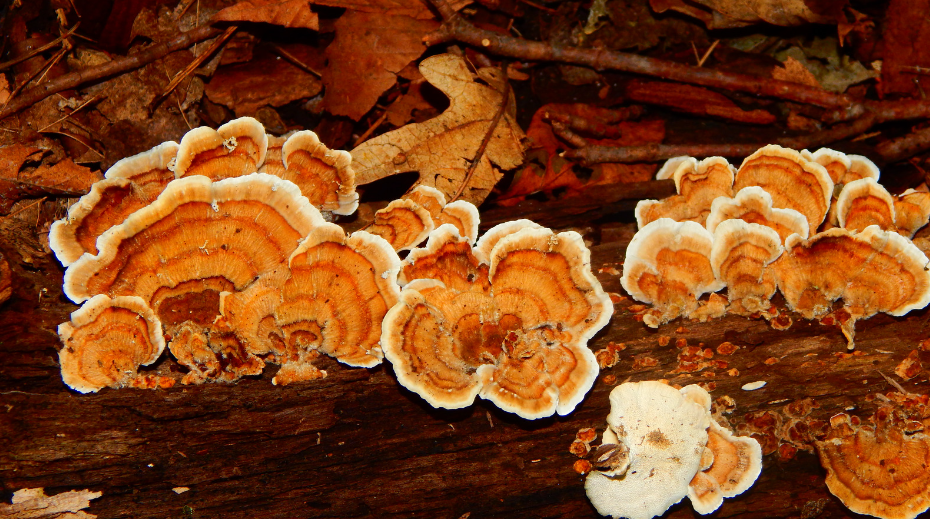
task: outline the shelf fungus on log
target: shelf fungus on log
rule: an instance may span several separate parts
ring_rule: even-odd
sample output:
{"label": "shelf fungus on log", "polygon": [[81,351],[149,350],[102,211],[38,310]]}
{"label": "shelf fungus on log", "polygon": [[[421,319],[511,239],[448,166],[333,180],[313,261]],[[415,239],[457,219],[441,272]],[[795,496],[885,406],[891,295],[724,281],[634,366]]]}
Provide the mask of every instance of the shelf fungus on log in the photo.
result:
{"label": "shelf fungus on log", "polygon": [[426,239],[435,227],[429,211],[412,200],[406,199],[397,199],[388,204],[388,206],[376,212],[373,222],[363,229],[369,233],[380,236],[388,242],[395,251],[411,250]]}
{"label": "shelf fungus on log", "polygon": [[917,191],[909,189],[899,195],[894,197],[895,221],[898,233],[908,238],[913,238],[914,234],[922,227],[926,225],[930,219],[930,193]]}
{"label": "shelf fungus on log", "polygon": [[739,190],[734,198],[721,197],[714,200],[705,226],[712,234],[721,222],[731,219],[737,219],[770,227],[778,233],[782,243],[792,234],[798,234],[803,238],[807,238],[809,234],[809,226],[805,216],[793,209],[777,208],[772,207],[772,196],[759,186],[750,186]]}
{"label": "shelf fungus on log", "polygon": [[822,317],[832,310],[833,302],[842,298],[849,317],[841,324],[851,350],[854,346],[854,325],[857,320],[867,318],[879,312],[900,316],[912,310],[925,307],[930,301],[930,273],[925,269],[928,259],[911,241],[896,233],[882,230],[873,224],[857,234],[842,228],[835,228],[816,234],[806,241],[798,236],[789,237],[784,254],[773,264],[778,285],[789,307],[809,319]]}
{"label": "shelf fungus on log", "polygon": [[815,443],[821,463],[827,472],[826,483],[830,492],[836,496],[853,512],[886,519],[913,519],[930,508],[930,437],[923,433],[906,434],[892,407],[880,407],[872,418],[874,426],[854,426],[848,414],[839,414],[831,418],[831,428],[825,440]]}
{"label": "shelf fungus on log", "polygon": [[771,195],[774,207],[794,209],[801,213],[808,221],[809,229],[817,229],[825,217],[830,206],[834,185],[827,170],[821,164],[806,159],[797,151],[775,145],[767,145],[745,159],[736,174],[733,189],[737,191],[749,186],[760,186]]}
{"label": "shelf fungus on log", "polygon": [[770,300],[777,289],[774,270],[767,267],[783,253],[783,247],[778,233],[769,227],[732,218],[721,223],[714,232],[710,260],[714,276],[726,285],[729,304],[728,311],[738,315],[748,315],[758,312],[766,312],[771,306]]}
{"label": "shelf fungus on log", "polygon": [[264,163],[258,168],[257,172],[270,174],[281,177],[286,170],[283,157],[283,145],[294,132],[290,132],[280,136],[266,134],[267,142],[267,148]]}
{"label": "shelf fungus on log", "polygon": [[384,237],[396,251],[411,250],[421,244],[434,229],[444,224],[451,224],[457,229],[460,236],[467,237],[470,244],[474,244],[477,239],[479,222],[479,212],[473,203],[460,200],[447,204],[443,193],[432,187],[420,185],[402,198],[392,202],[386,207],[376,212],[373,222],[363,230]]}
{"label": "shelf fungus on log", "polygon": [[63,346],[59,353],[62,377],[67,386],[81,393],[95,392],[105,387],[155,387],[159,385],[155,377],[142,376],[137,373],[140,366],[152,364],[158,359],[165,347],[161,324],[144,300],[133,296],[109,297],[105,295],[96,295],[71,315],[71,320],[59,325],[58,330]]}
{"label": "shelf fungus on log", "polygon": [[643,322],[653,328],[680,316],[689,316],[700,308],[699,298],[702,294],[719,291],[725,284],[715,276],[710,260],[714,236],[698,223],[689,221],[679,222],[666,218],[661,218],[648,224],[636,233],[627,248],[621,282],[624,288],[635,300],[654,305],[644,316]]}
{"label": "shelf fungus on log", "polygon": [[[710,412],[710,397],[701,387],[693,385],[678,390],[659,382],[648,381],[622,384],[613,389],[610,395],[611,408],[601,445],[594,450],[594,470],[588,474],[585,484],[586,493],[599,514],[618,518],[647,519],[660,515],[688,495],[696,511],[702,514],[711,513],[721,505],[723,498],[738,495],[750,487],[761,472],[761,447],[753,438],[736,437],[713,421]],[[612,458],[606,454],[613,452],[624,454]]]}
{"label": "shelf fungus on log", "polygon": [[177,157],[178,143],[168,141],[145,152],[118,161],[106,172],[104,180],[94,183],[90,192],[69,208],[67,218],[54,222],[49,231],[49,245],[62,265],[67,267],[85,253],[97,254],[96,242],[99,236],[112,227],[121,223],[133,212],[151,203],[175,177],[169,166]]}
{"label": "shelf fungus on log", "polygon": [[853,232],[864,229],[870,225],[877,225],[883,230],[896,231],[894,200],[885,188],[871,178],[863,178],[845,184],[836,201],[836,211],[838,226],[845,228]]}
{"label": "shelf fungus on log", "polygon": [[174,169],[177,179],[197,175],[203,175],[215,181],[255,173],[264,162],[269,140],[263,126],[255,118],[243,117],[231,121],[214,130],[208,127],[198,127],[186,133],[181,140]]}
{"label": "shelf fungus on log", "polygon": [[[732,196],[735,169],[723,157],[710,157],[698,162],[695,158],[686,157],[679,162],[671,178],[675,181],[677,194],[662,200],[641,200],[636,207],[635,213],[639,229],[660,218],[670,218],[677,221],[695,221],[703,226],[711,209],[711,205],[715,198]],[[664,173],[665,167],[659,171]]]}
{"label": "shelf fungus on log", "polygon": [[351,215],[358,207],[359,196],[356,190],[355,174],[352,165],[352,157],[348,152],[340,150],[331,150],[321,142],[315,133],[308,130],[292,133],[282,145],[282,160],[285,171],[277,176],[295,183],[315,207],[341,215]]}
{"label": "shelf fungus on log", "polygon": [[380,364],[383,356],[379,343],[382,323],[387,312],[398,300],[397,274],[400,268],[400,260],[387,242],[379,237],[360,230],[347,237],[342,228],[334,224],[324,224],[314,228],[289,259],[290,275],[281,288],[282,302],[274,311],[275,324],[282,330],[284,347],[283,364],[272,382],[280,385],[325,375],[312,366],[311,360],[322,352],[350,366],[371,367]]}
{"label": "shelf fungus on log", "polygon": [[219,301],[221,292],[242,290],[260,278],[286,267],[288,258],[301,240],[315,227],[324,223],[319,211],[310,204],[293,183],[267,174],[254,174],[215,182],[203,176],[188,177],[171,182],[156,201],[132,214],[125,222],[110,229],[98,241],[101,250],[97,256],[84,255],[65,272],[64,293],[75,302],[81,302],[96,294],[139,296],[151,307],[172,339],[169,348],[181,360],[209,354],[200,347],[205,338],[223,368],[222,374],[190,365],[192,372],[204,372],[207,378],[232,381],[240,375],[260,373],[262,365],[233,334],[215,328],[214,323],[220,315]]}
{"label": "shelf fungus on log", "polygon": [[[398,303],[386,314],[381,341],[385,357],[392,363],[399,382],[435,407],[454,409],[472,405],[476,396],[490,400],[502,409],[530,420],[573,411],[591,387],[600,369],[586,342],[607,323],[614,307],[590,270],[590,253],[576,232],[555,233],[525,220],[493,228],[472,248],[451,224],[441,225],[430,238],[425,252],[413,251],[403,264],[400,278],[406,282]],[[436,274],[436,278],[411,278]]]}

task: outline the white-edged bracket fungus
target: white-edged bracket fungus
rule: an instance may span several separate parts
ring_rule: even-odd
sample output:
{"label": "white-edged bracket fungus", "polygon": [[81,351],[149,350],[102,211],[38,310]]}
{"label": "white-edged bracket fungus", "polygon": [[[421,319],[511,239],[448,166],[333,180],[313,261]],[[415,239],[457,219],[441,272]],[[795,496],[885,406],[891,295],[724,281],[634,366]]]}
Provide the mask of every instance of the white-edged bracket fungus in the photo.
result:
{"label": "white-edged bracket fungus", "polygon": [[616,518],[647,519],[661,515],[687,495],[691,499],[696,511],[702,514],[711,513],[719,507],[724,497],[734,497],[750,487],[761,471],[761,448],[753,438],[736,437],[713,421],[710,414],[710,396],[699,386],[693,385],[677,390],[661,382],[646,381],[621,384],[612,390],[610,396],[611,409],[601,444],[594,452],[607,459],[606,453],[622,452],[621,463],[607,464],[595,459],[594,470],[588,474],[585,484],[586,493],[599,514]]}
{"label": "white-edged bracket fungus", "polygon": [[894,410],[888,406],[878,410],[873,418],[874,426],[853,426],[849,416],[842,413],[831,418],[831,428],[825,440],[815,443],[821,463],[827,472],[826,483],[831,493],[839,498],[847,508],[854,512],[884,519],[913,519],[930,508],[930,437],[923,433],[904,434],[902,424],[895,423]]}
{"label": "white-edged bracket fungus", "polygon": [[340,226],[333,224],[324,224],[314,229],[288,259],[290,275],[281,288],[282,302],[274,311],[275,324],[282,330],[284,347],[283,364],[273,382],[281,385],[317,376],[309,361],[320,352],[351,366],[370,367],[380,364],[383,356],[379,343],[382,322],[387,311],[398,301],[399,291],[396,277],[401,264],[397,255],[384,239],[363,231],[347,236]]}
{"label": "white-edged bracket fungus", "polygon": [[836,201],[836,213],[838,225],[853,232],[864,229],[870,225],[877,225],[883,230],[896,231],[895,216],[896,212],[893,198],[884,187],[871,178],[862,178],[845,184]]}
{"label": "white-edged bracket fungus", "polygon": [[834,184],[827,170],[819,163],[808,160],[797,151],[776,145],[767,145],[745,159],[736,174],[733,190],[737,192],[747,186],[760,186],[771,196],[774,207],[795,209],[806,217],[811,230],[817,229],[825,217],[830,206]]}
{"label": "white-edged bracket fungus", "polygon": [[747,315],[768,310],[770,306],[770,300],[777,288],[773,269],[766,268],[784,252],[781,240],[777,232],[771,228],[737,219],[731,219],[723,222],[715,228],[710,256],[711,265],[715,277],[726,284],[730,312],[740,315]]}
{"label": "white-edged bracket fungus", "polygon": [[[641,230],[646,225],[660,218],[670,218],[677,221],[694,221],[703,225],[711,209],[712,202],[718,197],[728,197],[732,195],[735,169],[722,157],[710,157],[700,161],[690,157],[682,157],[671,177],[675,180],[677,194],[662,200],[642,200],[637,205],[635,211],[638,226]],[[664,174],[671,161],[668,161],[660,172]]]}
{"label": "white-edged bracket fungus", "polygon": [[930,219],[930,193],[923,191],[917,191],[909,189],[901,194],[894,197],[895,221],[897,232],[908,238],[913,238],[914,234],[922,227],[926,225]]}
{"label": "white-edged bracket fungus", "polygon": [[841,297],[850,316],[841,326],[848,340],[850,349],[854,348],[854,325],[856,320],[867,318],[879,312],[900,316],[912,310],[925,307],[930,301],[930,272],[924,269],[928,262],[927,257],[909,240],[894,232],[883,231],[875,224],[856,234],[842,228],[830,229],[805,240],[796,235],[789,237],[784,254],[773,264],[778,285],[790,308],[809,319],[819,318],[831,311],[833,302]]}
{"label": "white-edged bracket fungus", "polygon": [[469,245],[473,245],[478,237],[479,214],[475,205],[467,201],[459,200],[447,204],[444,194],[433,187],[420,185],[402,198],[392,202],[386,207],[376,212],[374,220],[365,230],[385,238],[396,251],[411,250],[423,243],[434,229],[444,224],[451,224],[456,228],[460,236],[468,238]]}
{"label": "white-edged bracket fungus", "polygon": [[[613,305],[590,270],[590,254],[577,232],[555,233],[525,220],[490,229],[473,249],[451,224],[441,225],[431,236],[423,253],[415,249],[403,264],[400,279],[406,283],[397,304],[386,314],[380,343],[401,384],[420,395],[433,406],[454,409],[471,405],[477,395],[492,401],[500,408],[531,420],[572,411],[591,387],[600,369],[586,342],[609,321]],[[436,274],[437,278],[412,278]]]}
{"label": "white-edged bracket fungus", "polygon": [[208,127],[193,128],[182,137],[175,164],[173,169],[177,178],[201,175],[214,180],[237,177],[257,172],[264,162],[268,144],[268,137],[262,124],[252,117],[241,117],[224,124],[215,130]]}
{"label": "white-edged bracket fungus", "polygon": [[809,234],[809,226],[806,218],[795,209],[777,208],[772,207],[772,198],[765,190],[758,186],[750,186],[739,190],[734,198],[719,197],[713,201],[705,226],[712,234],[721,222],[732,219],[736,219],[769,227],[778,232],[782,245],[790,234],[798,234],[803,238],[807,238]]}
{"label": "white-edged bracket fungus", "polygon": [[621,282],[624,289],[636,300],[652,304],[653,308],[644,318],[643,322],[653,328],[682,315],[689,316],[699,308],[699,299],[702,294],[719,291],[725,284],[715,276],[710,260],[713,237],[702,225],[692,221],[677,222],[668,218],[661,218],[648,224],[636,233],[627,248]]}
{"label": "white-edged bracket fungus", "polygon": [[106,172],[104,180],[94,183],[89,193],[69,208],[67,217],[53,223],[49,231],[49,245],[62,265],[67,267],[85,253],[97,254],[96,242],[99,236],[112,227],[121,223],[132,213],[154,201],[175,176],[168,168],[175,159],[178,149],[178,143],[169,141],[147,151],[118,161]]}
{"label": "white-edged bracket fungus", "polygon": [[165,347],[161,324],[144,300],[135,296],[108,297],[104,295],[97,295],[71,314],[71,321],[59,324],[58,331],[64,347],[58,352],[63,381],[71,388],[81,393],[95,392],[105,387],[115,388],[138,385],[139,379],[137,371],[140,366],[152,364],[158,359]]}

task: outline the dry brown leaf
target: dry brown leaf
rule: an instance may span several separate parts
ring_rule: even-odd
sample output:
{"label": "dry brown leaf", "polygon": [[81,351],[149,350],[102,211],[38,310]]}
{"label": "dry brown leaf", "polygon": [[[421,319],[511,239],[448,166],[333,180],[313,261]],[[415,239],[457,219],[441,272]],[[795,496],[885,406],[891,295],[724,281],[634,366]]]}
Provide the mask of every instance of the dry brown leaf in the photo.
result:
{"label": "dry brown leaf", "polygon": [[347,116],[357,121],[373,107],[379,97],[396,82],[397,75],[407,64],[420,57],[426,48],[422,43],[423,36],[439,27],[438,22],[414,19],[410,17],[348,11],[335,22],[336,38],[324,51],[330,63],[323,75],[326,91],[323,104],[330,113]]}
{"label": "dry brown leaf", "polygon": [[886,11],[886,18],[882,32],[883,59],[881,88],[885,94],[922,95],[926,88],[926,76],[915,75],[916,67],[930,67],[930,16],[926,15],[930,7],[930,0],[905,1],[901,0],[892,0]]}
{"label": "dry brown leaf", "polygon": [[415,119],[415,112],[423,112],[432,111],[434,116],[438,112],[423,96],[422,90],[425,80],[420,79],[412,82],[409,87],[408,92],[397,98],[386,110],[386,118],[389,123],[394,126],[401,126]]}
{"label": "dry brown leaf", "polygon": [[[220,67],[205,86],[205,92],[211,101],[224,105],[234,110],[237,116],[254,115],[262,106],[271,106],[278,107],[296,100],[316,96],[322,89],[322,83],[314,76],[286,60],[269,53],[262,53],[257,55],[250,61],[226,67]],[[307,54],[316,50],[308,46],[289,46],[288,52],[307,64],[297,52],[298,48],[304,49]]]}
{"label": "dry brown leaf", "polygon": [[[463,58],[448,53],[425,59],[420,66],[420,71],[427,80],[450,98],[450,107],[440,115],[423,123],[411,124],[369,140],[352,151],[358,184],[366,184],[387,176],[408,171],[417,171],[420,179],[414,184],[436,187],[450,200],[460,187],[481,143],[501,105],[504,78],[498,69],[482,69],[478,75],[494,87],[477,82]],[[523,162],[524,133],[516,123],[512,110],[507,110],[494,130],[486,149],[460,197],[477,205],[486,198],[505,170],[519,166]]]}
{"label": "dry brown leaf", "polygon": [[[356,11],[401,16],[407,16],[419,19],[435,19],[434,15],[430,10],[425,0],[310,0],[312,4],[344,8],[350,11]],[[454,0],[449,2],[452,8],[456,11],[471,3],[471,0]]]}
{"label": "dry brown leaf", "polygon": [[286,27],[297,27],[319,30],[318,15],[312,11],[307,0],[243,0],[234,5],[221,10],[214,17],[213,21],[244,22],[261,22]]}
{"label": "dry brown leaf", "polygon": [[781,67],[776,67],[772,73],[773,78],[777,80],[792,82],[814,87],[820,89],[820,85],[815,76],[801,63],[792,57],[788,57]]}
{"label": "dry brown leaf", "polygon": [[828,14],[811,9],[805,0],[755,0],[751,1],[741,0],[650,0],[650,5],[658,14],[670,9],[699,19],[710,29],[720,29],[741,27],[758,23],[766,23],[782,26],[794,26],[812,23],[829,23],[835,20],[840,13],[845,1],[836,2],[830,5],[830,13]]}
{"label": "dry brown leaf", "polygon": [[81,511],[90,506],[90,501],[101,496],[103,492],[92,492],[88,490],[78,490],[47,496],[42,488],[33,488],[14,491],[11,504],[0,503],[0,517],[11,519],[96,519],[96,515]]}
{"label": "dry brown leaf", "polygon": [[80,196],[88,191],[93,183],[102,178],[98,172],[76,164],[68,158],[53,165],[42,164],[35,168],[23,166],[30,161],[38,161],[46,151],[18,144],[0,148],[0,214],[6,215],[15,203],[25,198],[33,198],[43,196]]}

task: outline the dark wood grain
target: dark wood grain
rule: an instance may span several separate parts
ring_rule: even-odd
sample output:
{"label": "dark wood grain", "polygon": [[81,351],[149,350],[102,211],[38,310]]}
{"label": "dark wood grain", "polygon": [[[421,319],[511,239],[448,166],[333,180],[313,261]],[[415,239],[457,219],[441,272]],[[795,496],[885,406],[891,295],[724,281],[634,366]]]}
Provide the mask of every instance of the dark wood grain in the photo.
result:
{"label": "dark wood grain", "polygon": [[[87,510],[101,518],[265,518],[372,517],[479,518],[598,517],[584,495],[583,478],[571,469],[576,458],[567,450],[578,428],[603,426],[608,410],[608,393],[617,382],[665,378],[674,384],[715,382],[714,398],[730,394],[738,405],[729,418],[734,427],[744,421],[746,413],[765,410],[780,411],[786,403],[812,396],[820,407],[811,415],[822,420],[846,408],[865,417],[875,409],[865,396],[891,390],[879,372],[893,377],[894,367],[929,334],[926,309],[899,319],[881,315],[859,324],[856,342],[863,355],[842,358],[846,342],[837,328],[801,321],[785,332],[774,331],[763,321],[735,317],[704,323],[674,321],[655,332],[646,328],[620,303],[611,324],[591,342],[595,351],[611,341],[627,345],[619,364],[604,371],[587,398],[571,416],[524,421],[482,401],[467,410],[437,411],[397,384],[389,365],[365,370],[324,362],[330,376],[320,381],[277,388],[270,383],[273,366],[262,376],[230,385],[179,386],[168,390],[108,390],[82,396],[63,386],[58,369],[56,327],[75,307],[60,295],[61,269],[39,246],[29,226],[7,222],[0,229],[0,247],[13,268],[15,293],[0,309],[0,471],[5,500],[19,487],[46,487],[48,493],[86,488],[104,493]],[[790,461],[766,455],[762,476],[754,487],[738,498],[726,500],[715,517],[853,517],[825,489],[823,472],[813,454],[801,451]],[[597,228],[592,235],[603,242],[593,247],[594,270],[607,291],[621,293],[617,272],[633,226],[617,224]],[[740,371],[736,377],[721,369],[685,374],[671,373],[678,365],[677,337],[712,348],[727,340],[741,347],[735,354],[713,357]],[[927,373],[923,372],[903,386],[914,392],[927,392]],[[686,500],[667,514],[676,518],[696,516]],[[756,379],[769,382],[763,389],[747,393],[739,387]],[[640,367],[645,356],[656,359],[655,367]],[[672,338],[667,347],[657,344],[662,335]],[[165,359],[157,369],[178,369]],[[174,487],[190,487],[186,493],[175,494]]]}

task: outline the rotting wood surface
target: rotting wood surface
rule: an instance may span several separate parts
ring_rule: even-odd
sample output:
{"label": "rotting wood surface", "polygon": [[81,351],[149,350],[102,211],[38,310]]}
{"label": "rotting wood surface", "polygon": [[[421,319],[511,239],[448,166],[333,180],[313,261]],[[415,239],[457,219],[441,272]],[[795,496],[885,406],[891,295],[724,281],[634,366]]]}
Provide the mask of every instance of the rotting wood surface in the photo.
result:
{"label": "rotting wood surface", "polygon": [[[355,369],[325,361],[329,376],[320,381],[277,388],[270,383],[273,372],[231,385],[208,384],[154,391],[105,389],[96,394],[80,395],[63,386],[58,369],[56,327],[75,308],[60,294],[61,268],[34,240],[31,227],[6,220],[0,227],[0,249],[14,269],[15,296],[0,308],[0,475],[6,502],[19,487],[46,487],[47,493],[86,488],[104,493],[86,510],[102,518],[167,518],[418,517],[441,518],[598,517],[585,496],[582,477],[573,471],[574,456],[567,450],[579,428],[605,426],[610,388],[623,381],[666,379],[675,384],[715,382],[714,398],[730,394],[738,406],[728,418],[738,426],[749,412],[781,409],[788,403],[810,397],[820,406],[811,416],[824,420],[845,409],[865,417],[876,408],[865,395],[893,390],[880,373],[899,380],[908,391],[927,393],[927,371],[905,383],[893,374],[895,367],[930,334],[927,309],[899,319],[881,315],[857,324],[856,344],[861,356],[842,356],[846,343],[838,328],[799,320],[786,332],[773,331],[765,321],[731,317],[706,323],[674,321],[653,332],[634,319],[628,299],[618,304],[614,319],[589,345],[596,351],[611,341],[627,345],[617,365],[604,371],[584,401],[572,415],[525,422],[482,401],[466,410],[435,410],[397,384],[388,364],[372,369]],[[760,480],[742,496],[725,500],[716,517],[854,517],[825,489],[823,472],[814,454],[800,451],[794,459],[782,462],[777,453],[766,456]],[[593,269],[607,292],[623,293],[619,282],[622,254],[635,228],[630,223],[591,227]],[[727,362],[727,368],[677,375],[670,373],[679,366],[676,338],[714,349],[725,340],[741,347],[735,354],[714,357]],[[696,517],[687,500],[671,509],[667,517]],[[750,392],[739,389],[744,383],[767,380],[765,388]],[[671,338],[666,346],[658,346],[662,335]]]}

